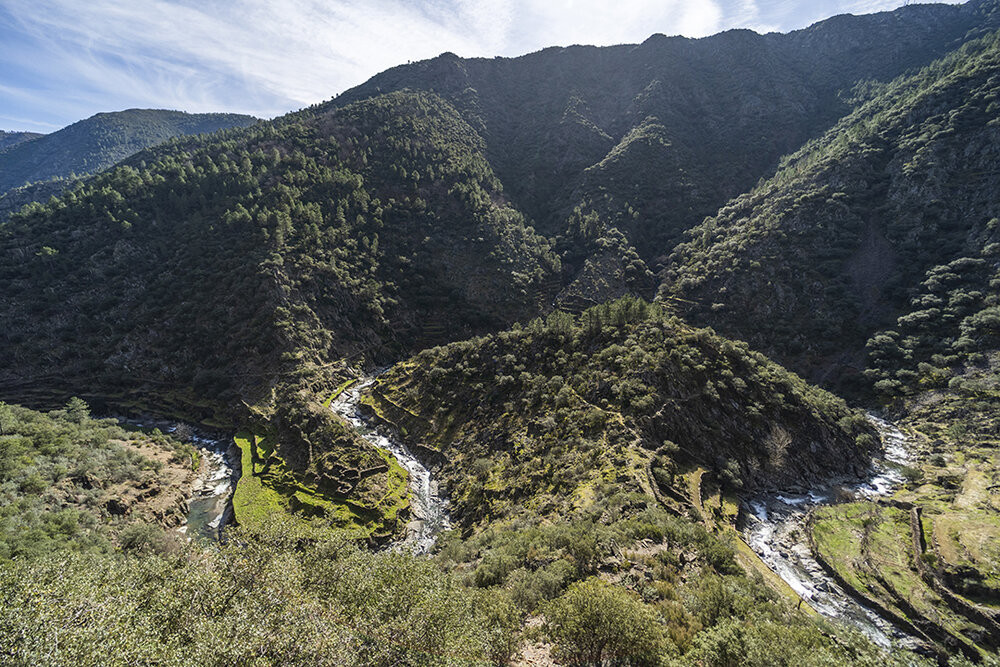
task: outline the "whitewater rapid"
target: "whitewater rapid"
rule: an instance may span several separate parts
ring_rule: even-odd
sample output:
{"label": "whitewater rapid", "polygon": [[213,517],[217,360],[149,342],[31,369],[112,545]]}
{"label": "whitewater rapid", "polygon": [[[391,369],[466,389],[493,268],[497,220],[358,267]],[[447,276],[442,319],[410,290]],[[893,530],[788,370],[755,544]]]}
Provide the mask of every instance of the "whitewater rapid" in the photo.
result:
{"label": "whitewater rapid", "polygon": [[362,392],[374,383],[375,376],[367,376],[344,391],[331,403],[331,409],[355,428],[360,436],[377,448],[391,453],[409,474],[411,491],[411,509],[412,519],[408,525],[406,537],[396,547],[410,550],[416,554],[425,554],[429,552],[439,534],[450,527],[446,499],[441,495],[438,484],[432,473],[410,450],[407,446],[392,434],[371,425],[359,408]]}
{"label": "whitewater rapid", "polygon": [[814,557],[808,543],[806,521],[809,512],[818,506],[837,503],[840,496],[874,499],[888,496],[904,482],[899,469],[911,460],[907,438],[895,425],[869,414],[869,419],[880,432],[884,445],[884,457],[874,460],[865,480],[849,483],[831,482],[811,489],[805,494],[779,493],[750,500],[746,504],[750,511],[742,532],[746,541],[764,563],[783,579],[803,600],[823,616],[854,626],[883,648],[890,649],[894,646],[917,647],[914,640],[843,590],[824,570]]}

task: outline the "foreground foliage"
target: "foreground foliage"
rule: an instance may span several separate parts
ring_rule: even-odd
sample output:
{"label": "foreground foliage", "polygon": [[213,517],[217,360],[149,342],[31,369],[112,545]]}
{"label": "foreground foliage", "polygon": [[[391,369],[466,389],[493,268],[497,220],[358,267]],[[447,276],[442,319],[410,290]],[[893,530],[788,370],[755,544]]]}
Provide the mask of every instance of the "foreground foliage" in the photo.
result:
{"label": "foreground foliage", "polygon": [[[190,550],[170,555],[53,554],[34,560],[19,559],[0,567],[0,656],[9,665],[134,664],[182,665],[191,664],[409,665],[506,664],[523,646],[523,616],[505,590],[468,588],[455,576],[442,573],[432,561],[394,552],[368,553],[335,532],[274,526],[263,533],[231,532],[227,542],[208,552]],[[545,608],[545,634],[570,663],[732,665],[733,639],[752,664],[874,665],[895,663],[856,637],[830,640],[829,631],[783,607],[750,582],[709,577],[692,585],[682,598],[653,605],[606,582],[590,580],[577,585]],[[695,629],[684,656],[670,634],[684,616]]]}
{"label": "foreground foliage", "polygon": [[150,434],[123,429],[115,419],[91,419],[86,403],[73,398],[64,409],[42,413],[0,402],[0,560],[38,556],[65,548],[83,551],[106,551],[112,548],[119,529],[139,519],[176,524],[182,520],[181,508],[189,489],[171,485],[189,483],[198,464],[197,452],[191,445],[158,432]]}

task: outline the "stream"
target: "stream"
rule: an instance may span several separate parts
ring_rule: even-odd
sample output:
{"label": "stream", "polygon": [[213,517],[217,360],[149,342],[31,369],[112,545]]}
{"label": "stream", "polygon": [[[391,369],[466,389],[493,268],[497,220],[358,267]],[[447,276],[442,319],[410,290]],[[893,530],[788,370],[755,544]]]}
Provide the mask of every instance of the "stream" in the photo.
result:
{"label": "stream", "polygon": [[778,494],[752,499],[747,503],[750,513],[742,532],[747,542],[763,561],[812,607],[823,616],[852,625],[886,650],[895,647],[918,648],[916,641],[849,595],[830,577],[813,557],[807,541],[805,523],[808,512],[819,506],[838,502],[838,496],[846,491],[860,498],[875,498],[889,496],[903,481],[898,469],[910,460],[906,436],[892,424],[869,414],[870,420],[880,432],[885,447],[883,458],[874,460],[867,477],[859,482],[839,483],[831,482],[814,488],[803,494]]}
{"label": "stream", "polygon": [[190,439],[201,454],[203,463],[192,490],[192,497],[188,500],[187,523],[177,529],[190,540],[219,540],[221,528],[228,522],[229,516],[231,492],[234,480],[234,471],[229,459],[230,440],[215,440],[195,435]]}
{"label": "stream", "polygon": [[[185,523],[174,529],[179,533],[186,536],[189,541],[215,541],[220,538],[221,530],[230,519],[230,508],[231,491],[240,474],[235,469],[239,459],[231,454],[231,439],[215,439],[205,436],[189,425],[170,421],[117,417],[118,421],[146,430],[159,429],[162,433],[171,434],[183,441],[192,444],[197,450],[202,460],[188,500]],[[179,436],[176,432],[180,426],[190,434]]]}
{"label": "stream", "polygon": [[410,478],[412,519],[408,525],[406,537],[393,547],[407,549],[418,555],[428,553],[440,532],[451,527],[447,511],[447,500],[440,494],[438,485],[431,472],[410,450],[407,446],[393,435],[371,425],[361,412],[359,407],[362,391],[374,383],[375,376],[368,376],[344,391],[331,403],[331,409],[355,428],[361,437],[377,448],[391,453],[408,473]]}

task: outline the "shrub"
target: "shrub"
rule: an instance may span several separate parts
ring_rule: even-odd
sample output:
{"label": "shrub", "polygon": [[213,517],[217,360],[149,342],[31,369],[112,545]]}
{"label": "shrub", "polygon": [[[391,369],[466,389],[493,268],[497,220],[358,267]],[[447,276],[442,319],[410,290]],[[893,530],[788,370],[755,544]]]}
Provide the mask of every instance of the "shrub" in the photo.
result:
{"label": "shrub", "polygon": [[657,618],[652,609],[636,599],[627,591],[596,578],[572,584],[563,595],[544,607],[545,630],[555,645],[557,656],[568,665],[650,665],[659,664],[668,646]]}
{"label": "shrub", "polygon": [[151,554],[155,553],[162,554],[169,552],[173,546],[172,541],[162,528],[155,525],[143,523],[134,523],[122,529],[119,535],[119,543],[124,552],[138,554]]}

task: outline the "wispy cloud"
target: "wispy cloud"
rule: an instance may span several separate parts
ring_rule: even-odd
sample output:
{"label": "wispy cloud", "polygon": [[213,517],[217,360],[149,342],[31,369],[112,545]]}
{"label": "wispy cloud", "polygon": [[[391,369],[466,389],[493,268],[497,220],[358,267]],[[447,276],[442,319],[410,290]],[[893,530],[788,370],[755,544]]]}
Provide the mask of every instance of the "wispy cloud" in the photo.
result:
{"label": "wispy cloud", "polygon": [[466,56],[517,55],[551,45],[637,43],[655,32],[700,37],[731,27],[749,27],[762,31],[797,27],[802,5],[823,5],[824,14],[891,8],[903,0],[820,0],[814,4],[777,0],[449,0],[86,0],[3,0],[0,17],[0,88],[22,90],[22,94],[0,100],[0,117],[37,115],[41,124],[61,118],[68,122],[99,111],[134,106],[172,107],[193,111],[239,111],[268,117],[326,99],[388,67],[450,51]]}
{"label": "wispy cloud", "polygon": [[3,30],[20,32],[22,44],[0,46],[3,65],[46,82],[48,91],[62,91],[58,104],[74,111],[96,105],[93,112],[113,105],[168,106],[194,111],[233,110],[269,116],[322,100],[400,62],[432,57],[446,50],[465,55],[514,55],[553,44],[606,44],[640,41],[655,31],[698,36],[709,34],[720,28],[724,14],[715,0],[537,0],[332,0],[244,0],[238,2],[175,0],[7,0],[4,7],[10,20]]}

